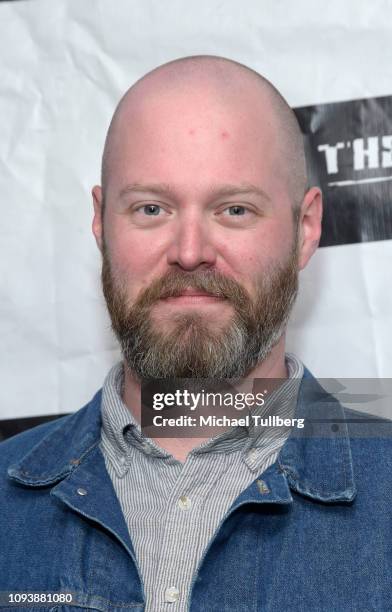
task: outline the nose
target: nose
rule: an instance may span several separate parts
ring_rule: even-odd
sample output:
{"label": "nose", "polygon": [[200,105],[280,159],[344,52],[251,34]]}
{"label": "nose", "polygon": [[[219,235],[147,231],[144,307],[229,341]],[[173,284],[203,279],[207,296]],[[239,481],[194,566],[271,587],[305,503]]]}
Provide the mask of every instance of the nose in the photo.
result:
{"label": "nose", "polygon": [[196,269],[201,266],[208,268],[213,267],[216,262],[216,250],[212,242],[207,221],[201,212],[194,211],[187,214],[183,214],[178,218],[173,236],[167,252],[167,262],[171,265],[177,265],[188,271]]}

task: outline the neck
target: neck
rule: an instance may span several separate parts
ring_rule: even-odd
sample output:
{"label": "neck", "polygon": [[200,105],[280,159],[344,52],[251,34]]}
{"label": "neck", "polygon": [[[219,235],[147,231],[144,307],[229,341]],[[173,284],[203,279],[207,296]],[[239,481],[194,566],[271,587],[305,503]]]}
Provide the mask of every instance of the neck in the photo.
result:
{"label": "neck", "polygon": [[[236,388],[239,392],[252,392],[254,379],[284,379],[288,377],[288,374],[285,362],[285,335],[283,335],[266,359],[255,367],[242,381]],[[141,385],[138,379],[124,362],[124,371],[125,375],[124,380],[123,401],[134,417],[140,424],[141,420]],[[194,448],[209,438],[204,436],[203,438],[153,438],[156,444],[167,451],[180,461],[185,461],[187,454]]]}

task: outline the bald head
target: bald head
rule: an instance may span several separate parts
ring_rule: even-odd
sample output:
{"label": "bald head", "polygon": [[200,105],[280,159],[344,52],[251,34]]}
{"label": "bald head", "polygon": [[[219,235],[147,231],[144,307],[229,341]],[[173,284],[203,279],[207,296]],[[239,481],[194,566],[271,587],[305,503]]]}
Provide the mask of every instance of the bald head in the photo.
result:
{"label": "bald head", "polygon": [[[225,58],[210,56],[195,56],[178,59],[160,66],[147,74],[130,87],[118,104],[109,127],[106,139],[102,161],[102,184],[104,199],[107,192],[112,174],[121,160],[125,134],[137,128],[140,118],[148,106],[150,114],[167,104],[173,108],[174,104],[179,104],[176,113],[180,122],[182,117],[182,108],[187,109],[193,105],[200,116],[208,116],[209,110],[214,105],[215,117],[221,108],[223,114],[229,111],[240,118],[253,118],[253,138],[261,137],[267,130],[268,137],[265,141],[268,147],[277,149],[274,159],[274,170],[285,184],[294,208],[300,204],[306,190],[307,182],[305,158],[302,135],[294,113],[277,89],[265,78],[246,66]],[[132,144],[132,133],[130,133],[127,142]],[[211,119],[211,130],[214,126],[215,119]]]}

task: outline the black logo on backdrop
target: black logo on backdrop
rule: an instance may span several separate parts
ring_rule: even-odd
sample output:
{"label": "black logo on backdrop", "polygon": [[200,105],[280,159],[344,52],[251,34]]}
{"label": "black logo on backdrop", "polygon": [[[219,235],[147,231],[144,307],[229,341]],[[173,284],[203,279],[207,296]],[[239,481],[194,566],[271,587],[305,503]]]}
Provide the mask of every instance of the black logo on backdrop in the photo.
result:
{"label": "black logo on backdrop", "polygon": [[327,246],[388,239],[392,239],[392,96],[350,101],[304,107],[294,109],[305,138],[305,147],[311,184],[317,184],[322,188],[324,197],[324,213],[321,246]]}

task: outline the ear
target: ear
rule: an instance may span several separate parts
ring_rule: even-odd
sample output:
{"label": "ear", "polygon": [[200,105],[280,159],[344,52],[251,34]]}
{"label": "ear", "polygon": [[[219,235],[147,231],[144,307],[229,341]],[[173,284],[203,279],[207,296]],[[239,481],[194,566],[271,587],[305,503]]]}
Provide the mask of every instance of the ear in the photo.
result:
{"label": "ear", "polygon": [[102,250],[103,229],[102,206],[102,188],[97,185],[93,187],[92,192],[94,211],[94,215],[92,225],[92,230],[98,247],[101,252]]}
{"label": "ear", "polygon": [[306,193],[301,206],[299,224],[299,269],[301,270],[305,267],[317,248],[319,244],[321,233],[322,207],[322,191],[317,187],[311,187]]}

